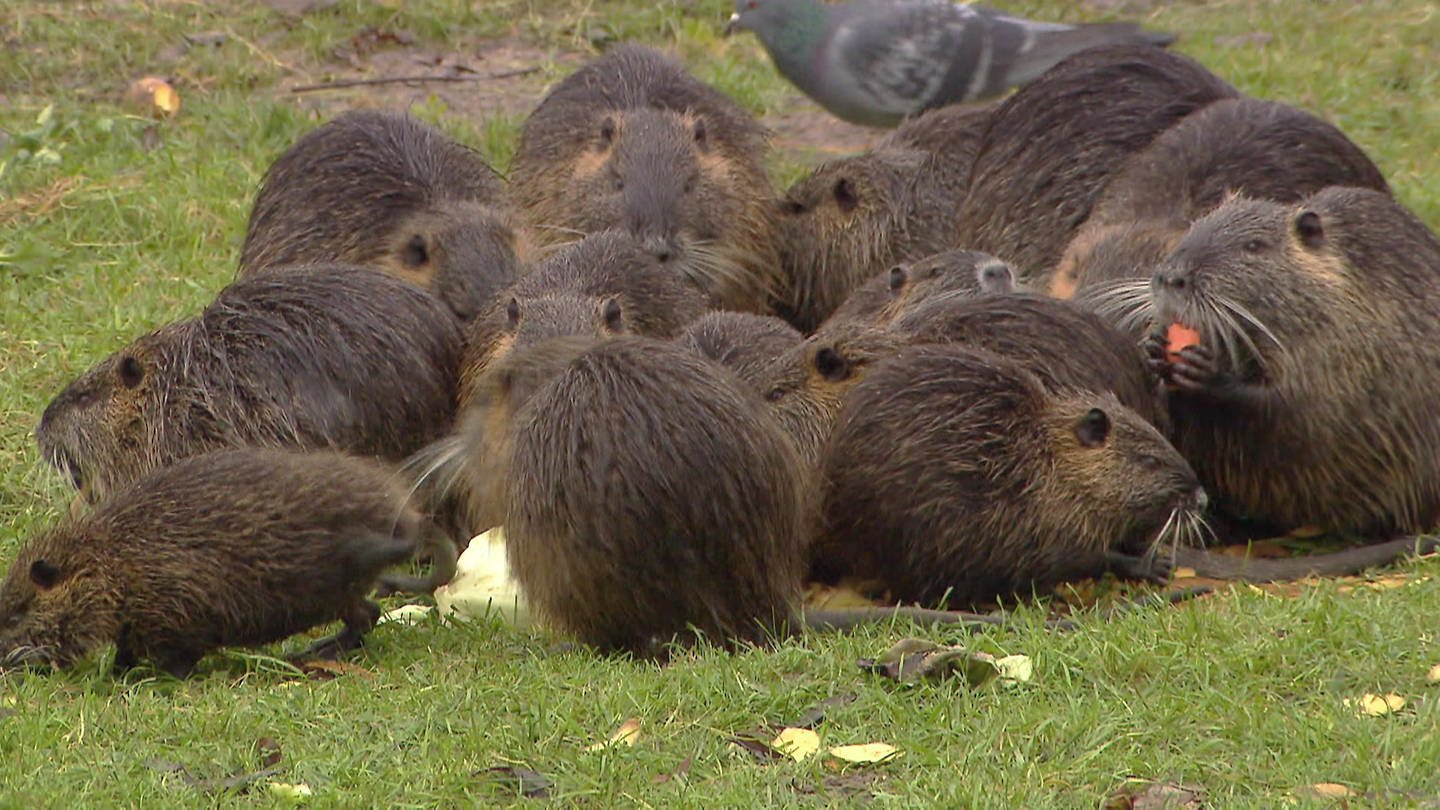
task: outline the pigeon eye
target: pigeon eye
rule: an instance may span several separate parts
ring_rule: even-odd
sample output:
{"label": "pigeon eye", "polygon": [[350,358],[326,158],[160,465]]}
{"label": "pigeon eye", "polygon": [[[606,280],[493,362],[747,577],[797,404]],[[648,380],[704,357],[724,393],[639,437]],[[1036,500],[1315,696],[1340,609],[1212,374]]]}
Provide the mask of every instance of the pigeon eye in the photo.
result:
{"label": "pigeon eye", "polygon": [[750,0],[747,4],[747,8],[753,10],[757,8],[759,4],[757,0]]}

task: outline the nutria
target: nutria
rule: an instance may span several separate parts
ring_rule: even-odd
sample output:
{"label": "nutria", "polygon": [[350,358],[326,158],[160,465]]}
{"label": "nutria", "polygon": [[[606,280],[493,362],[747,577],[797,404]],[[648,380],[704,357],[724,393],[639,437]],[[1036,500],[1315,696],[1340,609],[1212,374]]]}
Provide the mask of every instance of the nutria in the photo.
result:
{"label": "nutria", "polygon": [[1163,432],[1168,428],[1163,389],[1136,343],[1098,315],[1071,303],[1028,292],[977,297],[953,295],[932,299],[902,316],[891,329],[910,343],[958,343],[990,350],[1024,366],[1052,392],[1065,387],[1113,394],[1124,405]]}
{"label": "nutria", "polygon": [[[265,449],[221,450],[183,460],[142,477],[88,514],[38,535],[21,550],[0,590],[0,664],[66,667],[103,645],[116,643],[115,669],[123,672],[143,659],[178,677],[186,677],[205,653],[224,646],[260,646],[337,619],[346,625],[340,633],[311,649],[330,656],[355,647],[380,614],[366,596],[382,570],[409,558],[428,527],[406,503],[406,492],[390,471],[377,464],[331,452],[299,453]],[[439,541],[433,548],[446,557],[439,562],[453,566],[453,546]]]}
{"label": "nutria", "polygon": [[[1101,255],[1102,272],[1091,273],[1082,250],[1102,241],[1094,232],[1132,223],[1154,223],[1153,230],[1168,226],[1177,244],[1190,223],[1223,202],[1232,192],[1283,203],[1296,201],[1327,186],[1355,186],[1390,192],[1382,174],[1366,154],[1337,128],[1310,113],[1282,103],[1245,98],[1219,100],[1187,116],[1127,160],[1102,191],[1085,223],[1076,233],[1049,285],[1053,294],[1117,278],[1104,272],[1104,265],[1115,266],[1116,259]],[[1155,269],[1153,240],[1141,239],[1136,244],[1136,258],[1124,263],[1136,268],[1127,278],[1149,277]],[[1111,254],[1129,242],[1112,233],[1103,243]]]}
{"label": "nutria", "polygon": [[1002,102],[990,116],[970,174],[970,184],[959,211],[955,244],[993,254],[1011,263],[1024,284],[1052,269],[1075,231],[1084,222],[1108,180],[1128,158],[1187,115],[1215,101],[1239,96],[1236,90],[1189,57],[1151,47],[1116,46],[1088,50],[1067,59]]}
{"label": "nutria", "polygon": [[913,347],[897,358],[878,365],[849,393],[823,455],[821,495],[825,528],[813,556],[820,565],[880,576],[897,600],[968,605],[1118,568],[1129,574],[1168,574],[1161,559],[1149,559],[1158,546],[1196,531],[1206,497],[1190,467],[1157,430],[1109,394],[1069,390],[1052,392],[1020,364],[986,350],[954,345]]}
{"label": "nutria", "polygon": [[198,316],[162,327],[108,357],[67,386],[46,408],[35,433],[43,456],[68,476],[92,504],[153,469],[205,451],[241,445],[343,450],[358,455],[400,459],[448,432],[453,417],[462,339],[459,324],[435,296],[381,272],[357,266],[318,265],[260,271],[233,282]]}
{"label": "nutria", "polygon": [[707,294],[713,306],[767,313],[783,290],[770,202],[773,194],[763,163],[768,147],[768,133],[730,98],[692,77],[680,63],[647,47],[625,43],[583,67],[552,88],[523,125],[511,170],[511,190],[541,243],[552,244],[610,227],[629,231],[668,268]]}
{"label": "nutria", "polygon": [[1148,277],[1184,236],[1189,224],[1184,220],[1149,219],[1100,225],[1085,224],[1076,232],[1054,270],[1047,279],[1038,279],[1050,296],[1063,299],[1073,299],[1087,306],[1095,306],[1094,295],[1103,295],[1111,282]]}
{"label": "nutria", "polygon": [[980,252],[957,249],[939,253],[912,263],[901,263],[875,276],[854,290],[845,301],[819,328],[822,333],[842,323],[860,322],[886,328],[904,313],[935,297],[954,292],[973,295],[1015,292],[1016,286],[1013,269],[997,258]]}
{"label": "nutria", "polygon": [[[486,373],[486,397],[463,425],[466,459],[478,460],[478,471],[466,470],[467,486],[504,501],[503,519],[511,568],[529,603],[553,625],[602,650],[656,655],[671,637],[697,631],[718,644],[763,640],[794,624],[808,511],[795,455],[758,396],[744,390],[723,368],[683,347],[646,337],[621,336],[606,340],[562,339],[512,353]],[[505,458],[497,476],[495,457]]]}
{"label": "nutria", "polygon": [[402,113],[353,110],[302,136],[272,164],[264,177],[248,222],[239,268],[241,276],[269,267],[322,263],[373,266],[432,291],[463,319],[472,318],[497,290],[512,281],[516,271],[517,234],[503,200],[504,183],[478,154],[429,125]]}
{"label": "nutria", "polygon": [[791,306],[780,313],[805,332],[812,331],[835,311],[858,285],[902,261],[920,259],[957,246],[955,217],[969,185],[971,160],[986,120],[986,113],[945,108],[908,123],[864,154],[827,162],[791,186],[781,202],[782,259],[794,293]]}
{"label": "nutria", "polygon": [[1434,309],[1440,286],[1440,241],[1420,220],[1386,194],[1375,190],[1335,187],[1290,204],[1235,198],[1198,220],[1148,284],[1138,281],[1114,310],[1124,326],[1147,320],[1172,331],[1177,323],[1199,332],[1198,343],[1168,347],[1177,354],[1168,357],[1164,330],[1147,342],[1155,367],[1173,386],[1170,402],[1176,445],[1193,465],[1222,512],[1263,522],[1284,532],[1304,525],[1369,537],[1432,531],[1440,517],[1440,422],[1434,415],[1440,396],[1440,321]]}
{"label": "nutria", "polygon": [[743,382],[759,389],[771,364],[804,341],[804,336],[788,323],[778,317],[726,311],[712,311],[694,321],[676,338],[676,342],[730,369]]}
{"label": "nutria", "polygon": [[460,406],[469,402],[481,374],[492,363],[514,348],[565,335],[639,334],[671,338],[706,311],[706,299],[696,289],[668,271],[629,234],[611,230],[597,233],[561,248],[530,268],[509,288],[501,292],[481,316],[468,326],[460,376]]}

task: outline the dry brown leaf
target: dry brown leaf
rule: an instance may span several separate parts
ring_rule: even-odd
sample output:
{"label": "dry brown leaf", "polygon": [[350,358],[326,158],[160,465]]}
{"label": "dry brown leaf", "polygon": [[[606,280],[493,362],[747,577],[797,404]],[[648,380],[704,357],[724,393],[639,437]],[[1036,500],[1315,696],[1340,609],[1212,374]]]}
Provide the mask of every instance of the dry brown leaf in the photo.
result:
{"label": "dry brown leaf", "polygon": [[689,773],[692,763],[691,757],[686,757],[672,772],[656,774],[652,781],[656,784],[662,784],[685,777]]}
{"label": "dry brown leaf", "polygon": [[309,678],[313,680],[332,680],[343,675],[352,675],[361,677],[367,680],[372,680],[376,677],[374,672],[358,665],[346,662],[323,659],[311,659],[295,662],[295,666]]}
{"label": "dry brown leaf", "polygon": [[269,737],[263,737],[258,739],[255,745],[256,752],[260,757],[260,763],[262,767],[269,768],[279,764],[282,758],[282,754],[278,742]]}
{"label": "dry brown leaf", "polygon": [[823,722],[829,709],[844,706],[856,700],[856,696],[851,694],[833,696],[821,701],[809,709],[794,722],[787,724],[792,727],[812,729]]}
{"label": "dry brown leaf", "polygon": [[1201,801],[1202,791],[1198,788],[1186,785],[1155,782],[1144,780],[1133,780],[1110,795],[1101,806],[1105,810],[1196,810],[1202,806]]}
{"label": "dry brown leaf", "polygon": [[525,768],[510,766],[496,766],[477,772],[476,776],[481,776],[487,781],[493,783],[503,783],[509,788],[517,791],[520,796],[527,798],[549,798],[550,790],[554,785],[553,781],[539,772]]}
{"label": "dry brown leaf", "polygon": [[605,740],[588,746],[585,751],[599,751],[619,745],[633,746],[640,736],[642,722],[641,718],[628,718]]}
{"label": "dry brown leaf", "polygon": [[861,659],[856,663],[862,670],[883,675],[902,684],[924,679],[939,680],[952,675],[960,675],[971,687],[977,687],[1003,674],[993,655],[968,650],[960,646],[945,646],[923,639],[904,639],[895,644],[878,659]]}

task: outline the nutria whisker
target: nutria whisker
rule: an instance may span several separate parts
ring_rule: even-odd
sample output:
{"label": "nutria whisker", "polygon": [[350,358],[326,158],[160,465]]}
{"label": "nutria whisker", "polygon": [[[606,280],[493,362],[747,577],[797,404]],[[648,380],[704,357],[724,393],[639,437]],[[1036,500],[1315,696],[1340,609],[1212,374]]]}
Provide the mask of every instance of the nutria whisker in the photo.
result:
{"label": "nutria whisker", "polygon": [[1089,287],[1078,301],[1125,332],[1134,333],[1141,331],[1154,317],[1154,306],[1150,296],[1150,279],[1122,279]]}
{"label": "nutria whisker", "polygon": [[[1215,304],[1227,310],[1234,315],[1247,323],[1264,336],[1282,353],[1286,351],[1285,347],[1273,331],[1247,309],[1233,299],[1217,293],[1211,293],[1210,296]],[[1254,343],[1249,343],[1249,348],[1258,356]]]}
{"label": "nutria whisker", "polygon": [[689,242],[685,248],[686,260],[679,265],[680,271],[693,283],[703,290],[731,288],[744,290],[747,294],[767,298],[778,298],[779,294],[772,279],[758,275],[747,269],[760,260],[758,256],[738,245],[708,240]]}

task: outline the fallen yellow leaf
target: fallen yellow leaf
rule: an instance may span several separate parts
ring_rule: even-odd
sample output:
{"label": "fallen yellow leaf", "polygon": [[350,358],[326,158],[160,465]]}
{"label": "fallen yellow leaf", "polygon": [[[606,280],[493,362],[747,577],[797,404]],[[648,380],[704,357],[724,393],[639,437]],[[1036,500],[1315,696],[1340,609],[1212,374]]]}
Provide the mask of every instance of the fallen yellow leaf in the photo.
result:
{"label": "fallen yellow leaf", "polygon": [[597,751],[619,745],[633,746],[640,736],[642,720],[638,718],[629,718],[620,725],[607,740],[587,746],[586,751]]}
{"label": "fallen yellow leaf", "polygon": [[1353,705],[1362,715],[1375,717],[1388,715],[1402,709],[1406,704],[1405,698],[1391,692],[1382,696],[1367,693],[1353,703],[1347,698],[1344,705],[1349,706]]}
{"label": "fallen yellow leaf", "polygon": [[1427,672],[1426,679],[1427,683],[1432,684],[1440,684],[1440,664],[1436,664]]}
{"label": "fallen yellow leaf", "polygon": [[886,743],[870,743],[866,744],[835,746],[828,749],[829,755],[843,761],[858,764],[870,764],[882,762],[899,755],[899,749]]}
{"label": "fallen yellow leaf", "polygon": [[818,734],[812,730],[792,727],[786,727],[780,731],[776,738],[770,743],[770,747],[776,751],[797,761],[802,761],[812,756],[820,750],[820,740]]}
{"label": "fallen yellow leaf", "polygon": [[1198,575],[1194,568],[1181,566],[1182,567],[1177,567],[1173,570],[1172,579],[1178,579],[1194,578]]}
{"label": "fallen yellow leaf", "polygon": [[406,604],[385,613],[377,620],[377,624],[397,623],[409,625],[419,623],[434,610],[428,606],[417,604]]}
{"label": "fallen yellow leaf", "polygon": [[270,782],[266,784],[267,792],[277,797],[297,802],[304,802],[314,794],[307,784],[299,783],[294,784],[277,782]]}
{"label": "fallen yellow leaf", "polygon": [[1003,657],[994,662],[1000,672],[1000,682],[1008,684],[1021,684],[1030,682],[1033,675],[1033,663],[1029,656],[1021,654],[1016,654]]}
{"label": "fallen yellow leaf", "polygon": [[1344,785],[1336,783],[1318,783],[1309,786],[1303,790],[1321,798],[1343,798],[1355,795],[1355,792]]}
{"label": "fallen yellow leaf", "polygon": [[180,109],[180,99],[177,91],[161,77],[147,76],[132,83],[129,90],[130,97],[138,105],[165,115],[172,115]]}

